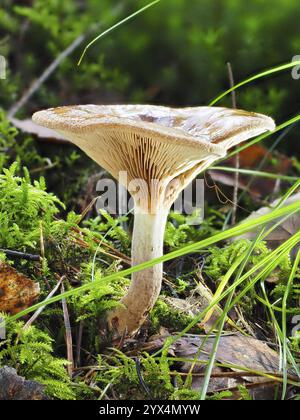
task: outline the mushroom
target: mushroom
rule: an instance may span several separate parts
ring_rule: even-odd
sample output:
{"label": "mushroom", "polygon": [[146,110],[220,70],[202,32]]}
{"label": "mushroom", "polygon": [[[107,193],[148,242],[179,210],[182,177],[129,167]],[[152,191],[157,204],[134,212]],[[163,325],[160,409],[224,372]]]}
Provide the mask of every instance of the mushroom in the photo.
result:
{"label": "mushroom", "polygon": [[[237,144],[262,133],[275,128],[274,121],[269,117],[255,113],[218,107],[190,107],[178,109],[160,106],[142,105],[82,105],[53,108],[35,113],[32,120],[38,124],[54,130],[76,145],[118,180],[120,172],[126,172],[128,180],[128,190],[134,201],[134,225],[132,241],[132,264],[136,265],[163,255],[163,239],[169,209],[181,191],[200,173],[221,157],[225,156],[228,149]],[[108,315],[108,325],[120,334],[132,335],[138,330],[155,304],[161,290],[162,274],[162,263],[133,274],[130,287],[121,301],[121,305]]]}

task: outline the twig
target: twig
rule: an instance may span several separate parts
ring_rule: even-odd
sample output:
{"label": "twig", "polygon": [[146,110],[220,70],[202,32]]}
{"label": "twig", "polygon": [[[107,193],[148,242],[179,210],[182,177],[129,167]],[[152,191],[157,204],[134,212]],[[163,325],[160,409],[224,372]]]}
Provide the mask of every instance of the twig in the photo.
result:
{"label": "twig", "polygon": [[58,56],[44,71],[39,78],[34,81],[31,85],[28,90],[25,91],[21,97],[9,110],[7,115],[9,119],[13,118],[16,114],[28,101],[40,87],[50,76],[52,74],[65,58],[69,56],[76,48],[82,44],[85,39],[86,39],[90,32],[86,33],[87,34],[82,34],[75,39],[65,50],[61,52]]}
{"label": "twig", "polygon": [[[100,26],[99,23],[96,23],[84,34],[79,35],[65,50],[61,52],[58,56],[44,71],[39,78],[34,81],[31,85],[28,90],[24,92],[22,96],[9,110],[7,114],[9,119],[13,118],[16,114],[28,101],[40,87],[51,75],[57,68],[61,63],[66,58],[90,36],[90,34],[98,30]],[[112,14],[118,14],[123,5],[118,5],[112,10]]]}
{"label": "twig", "polygon": [[91,210],[93,208],[99,197],[99,196],[95,197],[91,200],[91,201],[81,213],[81,217],[79,221],[78,222],[77,221],[78,225],[84,220],[86,216]]}
{"label": "twig", "polygon": [[[44,310],[45,306],[44,306],[40,308],[39,308],[26,323],[23,328],[25,330],[33,323],[42,312]],[[56,292],[59,288],[63,281],[65,277],[66,276],[62,276],[55,287],[54,288],[48,295],[45,300],[45,302],[51,298]]]}
{"label": "twig", "polygon": [[[73,347],[72,332],[71,328],[69,314],[66,299],[62,299],[62,304],[63,312],[65,327],[65,334],[67,349],[67,358],[69,362],[69,364],[67,368],[68,370],[69,375],[72,379],[74,366]],[[64,285],[62,283],[61,288],[61,292],[64,293],[65,291]]]}
{"label": "twig", "polygon": [[81,320],[79,324],[78,335],[76,347],[76,367],[78,368],[80,364],[81,358],[81,345],[82,341],[83,333],[84,322]]}
{"label": "twig", "polygon": [[41,259],[40,255],[33,254],[17,251],[5,249],[0,249],[0,252],[2,252],[8,256],[19,258],[31,261],[41,261]]}
{"label": "twig", "polygon": [[45,250],[44,241],[43,228],[43,224],[41,220],[39,225],[40,229],[40,240],[41,256],[42,260],[46,259],[45,258]]}
{"label": "twig", "polygon": [[[131,264],[131,258],[116,249],[112,246],[102,240],[97,239],[99,238],[93,237],[92,240],[97,244],[101,244],[101,246],[105,247],[112,251],[115,255],[106,252],[101,250],[103,254],[111,257],[120,259],[129,264]],[[88,235],[83,231],[81,231],[79,227],[72,227],[71,230],[76,233],[84,236]],[[74,239],[78,240],[82,246],[88,247],[90,245],[84,241],[78,238],[74,237]]]}
{"label": "twig", "polygon": [[[51,169],[57,166],[58,166],[58,162],[54,162],[53,164],[49,158],[45,158],[46,166],[42,167],[38,167],[31,170],[30,173],[32,174]],[[14,120],[14,118],[12,122],[16,121]]]}
{"label": "twig", "polygon": [[[237,207],[238,199],[239,179],[239,175],[238,168],[239,170],[240,164],[240,160],[239,153],[237,153],[235,157],[235,167],[237,170],[235,173],[234,180],[233,202],[232,217],[232,224],[233,226],[236,222]],[[230,84],[230,88],[233,88],[235,84],[233,74],[232,67],[230,62],[227,63],[227,64],[229,80]],[[234,89],[231,93],[232,101],[232,106],[235,110],[237,107],[236,93]]]}
{"label": "twig", "polygon": [[150,390],[148,386],[145,382],[141,369],[141,365],[139,357],[135,359],[136,370],[140,384],[142,387],[144,391],[150,400],[153,400],[153,397]]}
{"label": "twig", "polygon": [[[270,380],[278,382],[282,382],[282,373],[278,372],[259,372],[239,371],[235,372],[231,371],[229,372],[218,372],[212,373],[211,377],[216,378],[248,378],[252,377],[255,378],[259,378],[263,377],[270,378]],[[76,371],[84,371],[89,370],[100,371],[103,369],[98,366],[82,366],[82,367],[74,369]],[[168,373],[172,376],[188,376],[189,372],[182,372],[175,370]],[[198,377],[200,378],[205,377],[206,373],[193,372],[190,374],[194,377]],[[292,382],[300,381],[298,377],[292,375],[288,375],[288,379]],[[268,381],[263,381],[262,384]],[[133,359],[137,360],[136,358]]]}
{"label": "twig", "polygon": [[[270,372],[262,372],[260,373],[256,372],[252,372],[242,371],[244,372],[237,371],[239,372],[228,372],[212,373],[211,376],[213,378],[251,378],[249,377],[259,378],[264,377],[271,378],[272,381],[281,382],[282,382],[282,373]],[[173,371],[175,372],[170,372],[170,375],[175,375],[186,376],[189,374],[185,372],[181,372]],[[195,377],[205,377],[205,373],[192,372],[192,376]],[[299,380],[299,378],[291,375],[289,375],[288,378],[291,381],[295,382]]]}
{"label": "twig", "polygon": [[[276,385],[278,385],[278,381],[274,380],[269,380],[271,381],[259,382],[247,384],[244,384],[244,387],[248,389],[253,389],[261,387],[270,387]],[[210,394],[217,392],[219,393],[228,391],[235,392],[239,392],[240,390],[238,386],[234,386],[234,387],[223,388],[207,392]]]}

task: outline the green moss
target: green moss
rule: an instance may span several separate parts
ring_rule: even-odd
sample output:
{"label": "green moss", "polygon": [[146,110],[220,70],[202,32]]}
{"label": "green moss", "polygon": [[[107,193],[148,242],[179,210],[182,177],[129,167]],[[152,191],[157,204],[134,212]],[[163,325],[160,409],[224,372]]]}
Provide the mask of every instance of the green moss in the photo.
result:
{"label": "green moss", "polygon": [[[72,313],[77,323],[84,322],[84,334],[83,341],[89,349],[89,351],[99,352],[102,347],[106,344],[106,337],[100,338],[100,329],[106,329],[105,323],[107,312],[118,306],[123,295],[130,281],[121,277],[113,281],[102,281],[97,288],[94,288],[85,293],[74,296],[68,300],[72,308]],[[85,284],[102,278],[117,271],[118,268],[116,263],[112,263],[108,268],[102,269],[96,264],[90,262],[82,265],[79,279],[81,284]]]}
{"label": "green moss", "polygon": [[116,247],[120,249],[123,252],[130,254],[131,239],[130,238],[127,231],[126,232],[122,226],[122,223],[126,223],[128,220],[128,216],[123,216],[114,218],[106,211],[102,210],[98,216],[87,221],[83,224],[88,228],[86,231],[87,235],[92,234],[96,234],[101,241],[110,242],[116,243]]}
{"label": "green moss", "polygon": [[171,212],[169,216],[164,239],[165,245],[167,245],[171,250],[180,248],[189,244],[189,243],[193,243],[212,235],[216,232],[222,218],[221,214],[210,209],[207,209],[207,217],[200,223],[193,224],[199,219],[199,212],[195,211],[192,215],[185,215],[175,212]]}
{"label": "green moss", "polygon": [[179,331],[185,328],[188,324],[192,322],[193,317],[186,314],[181,311],[181,310],[173,308],[164,301],[159,298],[150,314],[151,328],[153,332],[158,332],[160,326],[170,329],[174,331]]}
{"label": "green moss", "polygon": [[[213,280],[220,281],[221,277],[229,270],[235,260],[249,249],[251,242],[248,240],[241,239],[233,242],[229,245],[223,248],[213,247],[208,250],[210,254],[206,260],[205,273],[210,276]],[[245,268],[246,270],[262,261],[271,251],[267,246],[265,242],[261,242],[256,245],[251,255]],[[286,278],[290,271],[291,267],[290,259],[288,255],[286,255],[279,264],[279,270],[272,274],[279,280]]]}
{"label": "green moss", "polygon": [[59,211],[59,207],[63,208],[63,204],[52,194],[45,192],[45,182],[43,178],[38,181],[31,182],[27,171],[24,172],[24,177],[19,177],[15,175],[18,165],[16,162],[8,169],[3,169],[3,174],[0,175],[0,194],[1,198],[0,209],[0,223],[1,227],[0,234],[0,247],[4,248],[21,249],[29,248],[36,249],[40,236],[40,228],[44,225],[46,229],[52,221],[54,217]]}
{"label": "green moss", "polygon": [[[46,394],[51,398],[72,400],[77,397],[72,387],[72,383],[66,371],[67,361],[53,356],[52,344],[53,340],[48,334],[33,326],[24,330],[24,322],[8,322],[6,328],[6,339],[0,342],[0,366],[10,366],[16,369],[19,375],[29,379],[35,380],[44,385]],[[3,320],[7,319],[3,313],[2,315]]]}
{"label": "green moss", "polygon": [[[174,375],[172,375],[170,370],[172,363],[171,361],[166,361],[165,356],[155,359],[147,353],[140,354],[138,360],[127,356],[119,350],[115,350],[113,355],[98,358],[100,372],[97,377],[98,383],[101,388],[110,383],[121,399],[168,399],[175,389],[173,385],[173,381]],[[182,382],[180,376],[177,374],[177,386],[182,387]]]}

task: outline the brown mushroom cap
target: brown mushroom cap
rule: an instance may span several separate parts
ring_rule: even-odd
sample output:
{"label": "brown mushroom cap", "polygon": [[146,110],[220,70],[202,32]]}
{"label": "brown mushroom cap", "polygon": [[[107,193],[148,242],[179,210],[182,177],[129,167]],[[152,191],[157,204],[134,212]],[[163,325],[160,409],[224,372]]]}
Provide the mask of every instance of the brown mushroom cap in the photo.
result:
{"label": "brown mushroom cap", "polygon": [[[203,107],[171,108],[162,106],[142,105],[82,105],[53,108],[38,112],[33,115],[33,121],[38,124],[55,130],[82,149],[94,160],[118,179],[120,171],[126,171],[129,179],[143,179],[150,183],[153,179],[165,182],[165,186],[174,178],[179,177],[183,188],[198,173],[220,157],[225,156],[228,149],[236,144],[269,130],[274,129],[275,125],[272,119],[263,115],[245,111],[216,107]],[[175,197],[169,197],[170,202]]]}
{"label": "brown mushroom cap", "polygon": [[[247,135],[256,136],[252,133],[256,130],[260,132],[275,129],[275,124],[271,118],[257,113],[218,107],[198,107],[176,108],[148,105],[79,105],[53,108],[37,112],[33,115],[33,121],[40,125],[59,131],[71,134],[91,134],[100,130],[122,130],[129,131],[137,129],[139,133],[150,137],[159,134],[162,141],[178,144],[183,140],[186,147],[205,148],[210,151],[220,155],[220,149],[213,146],[228,139],[232,148],[237,136],[239,143],[245,139]],[[210,148],[209,143],[213,143]]]}

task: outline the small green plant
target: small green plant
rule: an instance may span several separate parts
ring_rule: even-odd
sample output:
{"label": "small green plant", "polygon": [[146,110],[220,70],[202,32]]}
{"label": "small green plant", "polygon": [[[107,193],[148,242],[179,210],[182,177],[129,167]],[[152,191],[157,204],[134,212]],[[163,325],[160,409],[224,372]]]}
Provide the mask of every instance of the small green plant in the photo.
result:
{"label": "small green plant", "polygon": [[122,216],[118,218],[113,217],[106,211],[102,210],[98,216],[85,222],[84,224],[88,229],[87,234],[90,230],[94,234],[98,234],[99,238],[103,241],[110,241],[116,243],[116,246],[122,250],[127,253],[130,248],[131,241],[129,236],[122,226],[122,223],[127,222],[128,218],[127,216]]}
{"label": "small green plant", "polygon": [[11,165],[14,161],[18,162],[18,170],[24,166],[31,168],[41,167],[45,165],[44,159],[40,154],[32,137],[25,135],[20,135],[18,129],[12,125],[12,123],[8,120],[4,111],[0,107],[0,172],[2,172],[4,167]]}
{"label": "small green plant", "polygon": [[[0,366],[10,366],[16,369],[19,375],[29,379],[38,381],[45,386],[45,391],[48,396],[52,398],[67,400],[71,400],[75,399],[75,393],[72,388],[72,383],[66,371],[67,361],[53,356],[52,340],[48,334],[33,326],[24,329],[24,322],[15,322],[7,324],[6,336],[5,340],[0,341]],[[6,320],[6,316],[2,314],[2,319]]]}
{"label": "small green plant", "polygon": [[156,303],[153,309],[150,313],[151,328],[153,332],[158,332],[160,326],[162,326],[172,330],[173,331],[179,331],[185,328],[193,319],[193,317],[188,315],[184,313],[178,309],[171,308],[166,302],[161,299],[159,299]]}
{"label": "small green plant", "polygon": [[183,384],[179,374],[176,377],[176,370],[173,376],[170,370],[172,363],[163,356],[157,360],[147,353],[142,353],[138,359],[130,358],[120,351],[115,349],[113,354],[109,356],[98,357],[98,363],[100,368],[100,372],[97,378],[101,387],[110,384],[116,390],[122,399],[129,399],[133,396],[137,399],[153,398],[168,399],[175,390],[173,383],[175,375],[177,380],[177,386],[182,388]]}
{"label": "small green plant", "polygon": [[[209,249],[210,254],[206,260],[205,273],[214,281],[218,284],[221,283],[225,275],[229,272],[231,268],[247,250],[252,243],[248,240],[242,240],[233,241],[230,245],[223,248],[213,247]],[[267,247],[265,242],[260,241],[254,248],[244,268],[245,271],[258,264],[267,256],[271,254],[271,250]],[[281,261],[277,268],[269,274],[269,279],[275,282],[286,282],[291,269],[291,264],[288,252]],[[257,296],[255,288],[251,288],[248,294],[244,296],[240,303],[243,307],[246,313],[250,314],[257,303],[256,298]],[[255,273],[246,280],[250,283],[255,274]]]}
{"label": "small green plant", "polygon": [[53,217],[59,212],[59,207],[63,209],[63,204],[52,194],[46,192],[45,180],[42,178],[38,181],[31,182],[29,172],[24,168],[24,177],[15,176],[19,164],[15,163],[8,169],[3,169],[3,174],[0,175],[0,194],[1,198],[0,207],[0,223],[1,227],[0,234],[0,247],[4,248],[21,249],[29,248],[36,249],[40,236],[41,223],[46,227],[53,221]]}
{"label": "small green plant", "polygon": [[100,280],[110,273],[115,273],[118,269],[118,263],[114,262],[106,268],[100,268],[99,265],[92,262],[87,263],[83,263],[81,267],[81,273],[79,277],[80,282],[84,285],[96,280],[100,282],[99,287],[91,290],[81,295],[71,297],[68,303],[71,303],[72,311],[75,317],[76,323],[80,322],[84,323],[84,340],[90,350],[94,349],[95,352],[99,352],[104,343],[101,340],[99,332],[101,328],[106,329],[106,317],[108,312],[118,306],[121,299],[129,282],[128,280],[121,277],[112,281]]}
{"label": "small green plant", "polygon": [[[209,248],[209,255],[206,260],[205,273],[215,280],[219,280],[229,269],[237,258],[244,254],[249,247],[250,241],[246,240],[233,241],[230,245],[222,248],[216,247]],[[256,264],[265,256],[270,252],[264,243],[260,241],[260,243],[255,249],[248,261],[249,265]]]}
{"label": "small green plant", "polygon": [[175,212],[170,213],[165,233],[164,242],[170,249],[178,249],[190,243],[193,243],[209,236],[217,232],[217,228],[221,226],[220,221],[223,219],[221,214],[210,209],[206,218],[200,224],[192,224],[199,216],[199,212],[195,211],[192,215],[185,215]]}

